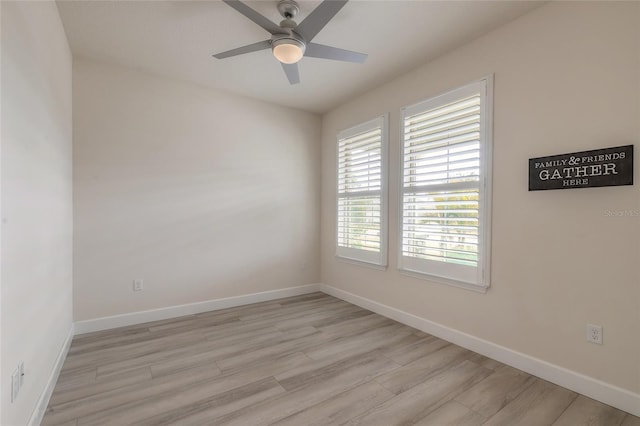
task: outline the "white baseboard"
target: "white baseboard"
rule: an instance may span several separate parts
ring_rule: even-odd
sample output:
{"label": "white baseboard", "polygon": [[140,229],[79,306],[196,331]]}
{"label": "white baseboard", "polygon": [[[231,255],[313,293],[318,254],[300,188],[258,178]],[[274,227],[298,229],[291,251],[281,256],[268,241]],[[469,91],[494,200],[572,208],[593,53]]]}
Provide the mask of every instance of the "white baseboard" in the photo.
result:
{"label": "white baseboard", "polygon": [[321,291],[319,283],[306,285],[225,298],[187,304],[179,305],[156,309],[81,321],[75,323],[75,334],[81,334],[148,322],[161,320],[244,305]]}
{"label": "white baseboard", "polygon": [[320,284],[320,291],[415,328],[516,368],[548,381],[640,417],[640,395],[582,374],[491,342],[443,325],[334,287]]}
{"label": "white baseboard", "polygon": [[39,398],[34,410],[27,424],[30,426],[37,426],[41,424],[50,399],[56,384],[59,375],[69,350],[72,341],[75,334],[74,325],[72,324],[66,339],[59,352],[45,387]]}

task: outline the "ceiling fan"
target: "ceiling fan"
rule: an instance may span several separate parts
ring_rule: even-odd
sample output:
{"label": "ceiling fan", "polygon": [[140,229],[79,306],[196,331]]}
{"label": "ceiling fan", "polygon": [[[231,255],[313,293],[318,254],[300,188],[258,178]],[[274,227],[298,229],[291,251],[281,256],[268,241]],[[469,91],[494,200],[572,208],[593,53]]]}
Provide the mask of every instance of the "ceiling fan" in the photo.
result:
{"label": "ceiling fan", "polygon": [[271,48],[274,56],[280,61],[290,84],[296,84],[300,82],[299,73],[297,63],[303,56],[359,63],[363,63],[368,58],[366,54],[351,51],[311,42],[312,40],[337,13],[345,5],[348,0],[325,0],[317,7],[298,25],[293,19],[299,11],[298,3],[294,0],[280,0],[277,5],[278,11],[284,19],[277,25],[250,7],[238,0],[222,0],[228,5],[257,24],[271,34],[272,38],[213,55],[217,60],[270,48]]}

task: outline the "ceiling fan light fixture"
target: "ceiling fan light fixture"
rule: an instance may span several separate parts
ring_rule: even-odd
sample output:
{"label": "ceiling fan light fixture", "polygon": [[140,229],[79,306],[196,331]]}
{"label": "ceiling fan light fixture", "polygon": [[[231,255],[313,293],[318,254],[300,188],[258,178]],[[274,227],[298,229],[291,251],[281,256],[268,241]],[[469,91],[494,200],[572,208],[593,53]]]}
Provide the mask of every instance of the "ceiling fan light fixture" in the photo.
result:
{"label": "ceiling fan light fixture", "polygon": [[[327,59],[348,62],[362,63],[368,58],[366,54],[360,53],[312,42],[314,38],[341,9],[350,0],[324,0],[298,25],[294,19],[299,11],[299,6],[296,0],[278,0],[277,8],[283,19],[278,25],[240,0],[221,0],[226,4],[271,34],[271,38],[212,55],[218,59],[222,59],[271,48],[275,58],[280,62],[290,84],[300,83],[298,62],[304,55],[316,58]],[[309,53],[305,52],[308,45]]]}
{"label": "ceiling fan light fixture", "polygon": [[275,40],[272,45],[272,51],[275,58],[282,63],[287,64],[293,64],[298,62],[303,57],[305,50],[305,45],[302,41],[291,38],[280,38],[282,39]]}

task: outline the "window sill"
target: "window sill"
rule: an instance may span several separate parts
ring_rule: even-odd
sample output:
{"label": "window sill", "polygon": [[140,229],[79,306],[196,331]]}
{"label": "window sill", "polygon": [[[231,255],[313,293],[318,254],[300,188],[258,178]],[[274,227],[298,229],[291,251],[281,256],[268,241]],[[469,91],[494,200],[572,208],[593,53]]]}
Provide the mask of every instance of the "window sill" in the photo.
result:
{"label": "window sill", "polygon": [[399,269],[400,273],[407,276],[436,283],[441,285],[445,285],[459,288],[483,294],[485,294],[489,288],[489,285],[483,286],[454,280],[421,272],[405,269]]}
{"label": "window sill", "polygon": [[387,269],[387,265],[376,264],[356,259],[354,259],[338,255],[335,255],[335,259],[340,262],[352,264],[365,267],[372,269],[384,271]]}

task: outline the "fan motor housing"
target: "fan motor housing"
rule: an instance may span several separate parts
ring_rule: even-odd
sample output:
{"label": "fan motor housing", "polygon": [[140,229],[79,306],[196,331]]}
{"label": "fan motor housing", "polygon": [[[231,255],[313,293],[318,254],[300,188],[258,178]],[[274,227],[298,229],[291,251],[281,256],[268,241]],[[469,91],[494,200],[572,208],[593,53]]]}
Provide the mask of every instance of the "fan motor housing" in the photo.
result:
{"label": "fan motor housing", "polygon": [[280,44],[287,43],[299,45],[304,51],[306,44],[305,40],[293,30],[289,30],[288,33],[276,34],[272,35],[271,40],[272,47]]}
{"label": "fan motor housing", "polygon": [[279,46],[277,45],[284,44],[294,44],[298,46],[304,52],[306,45],[303,40],[302,40],[298,38],[288,36],[284,35],[286,36],[281,36],[272,40],[272,47]]}

